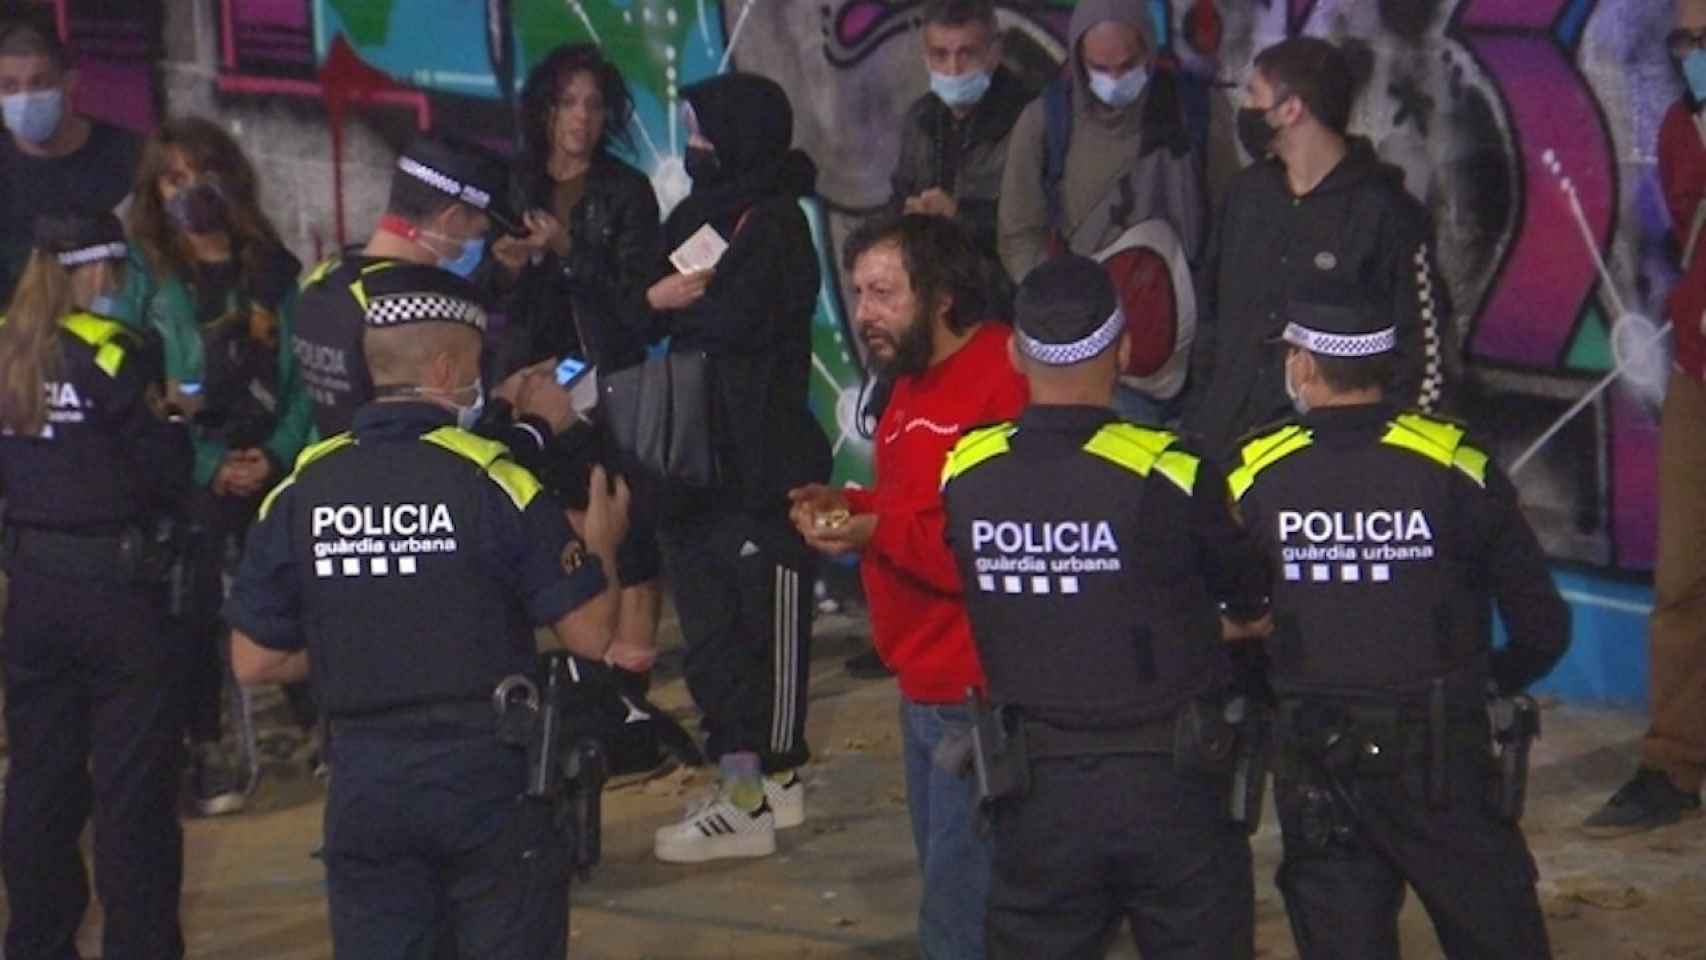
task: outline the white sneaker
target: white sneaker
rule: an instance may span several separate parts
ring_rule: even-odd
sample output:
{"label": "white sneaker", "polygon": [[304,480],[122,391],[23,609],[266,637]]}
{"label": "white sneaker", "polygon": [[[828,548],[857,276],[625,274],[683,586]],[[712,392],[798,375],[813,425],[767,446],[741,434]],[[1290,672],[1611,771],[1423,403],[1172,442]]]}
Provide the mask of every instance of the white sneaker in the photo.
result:
{"label": "white sneaker", "polygon": [[764,776],[764,785],[766,803],[774,813],[776,828],[784,830],[798,827],[803,824],[805,818],[804,791],[803,781],[795,771],[789,771],[786,782],[778,782],[774,776]]}
{"label": "white sneaker", "polygon": [[659,828],[655,834],[654,855],[661,861],[672,863],[696,863],[725,858],[750,858],[767,856],[775,852],[776,818],[768,802],[762,803],[756,812],[747,813],[725,797],[718,796],[691,807],[682,821]]}

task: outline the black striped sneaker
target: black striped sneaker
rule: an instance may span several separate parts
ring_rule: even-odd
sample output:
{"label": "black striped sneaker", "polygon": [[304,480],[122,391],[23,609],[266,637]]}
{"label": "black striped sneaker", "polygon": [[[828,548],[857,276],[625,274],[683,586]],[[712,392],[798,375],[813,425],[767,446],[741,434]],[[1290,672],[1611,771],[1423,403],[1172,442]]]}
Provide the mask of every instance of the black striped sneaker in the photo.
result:
{"label": "black striped sneaker", "polygon": [[673,863],[696,863],[725,858],[750,858],[767,856],[775,852],[775,815],[767,801],[761,802],[757,810],[750,812],[743,810],[720,792],[689,808],[683,820],[657,829],[653,851],[658,860]]}

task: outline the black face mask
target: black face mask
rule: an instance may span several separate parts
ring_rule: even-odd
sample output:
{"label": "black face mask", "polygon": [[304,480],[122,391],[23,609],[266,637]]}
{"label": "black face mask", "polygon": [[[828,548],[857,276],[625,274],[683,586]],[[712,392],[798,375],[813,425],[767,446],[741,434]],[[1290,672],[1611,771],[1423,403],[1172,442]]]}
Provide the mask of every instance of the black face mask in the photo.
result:
{"label": "black face mask", "polygon": [[226,205],[222,193],[210,182],[202,181],[175,194],[164,206],[165,213],[178,228],[193,234],[206,234],[213,233],[226,226]]}
{"label": "black face mask", "polygon": [[686,148],[684,159],[685,171],[695,184],[703,184],[715,181],[722,171],[720,159],[714,150],[700,147],[690,146]]}
{"label": "black face mask", "polygon": [[1269,110],[1252,107],[1239,109],[1236,118],[1236,130],[1240,143],[1253,159],[1260,161],[1269,154],[1278,131],[1268,123],[1266,118]]}

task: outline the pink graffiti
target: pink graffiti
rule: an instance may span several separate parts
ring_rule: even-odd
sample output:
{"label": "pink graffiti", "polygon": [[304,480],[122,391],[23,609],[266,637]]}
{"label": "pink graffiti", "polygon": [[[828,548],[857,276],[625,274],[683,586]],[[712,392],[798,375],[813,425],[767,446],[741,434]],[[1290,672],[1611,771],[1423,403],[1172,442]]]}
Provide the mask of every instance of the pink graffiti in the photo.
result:
{"label": "pink graffiti", "polygon": [[1487,70],[1504,97],[1510,128],[1520,133],[1516,149],[1525,190],[1519,221],[1495,287],[1487,298],[1470,341],[1470,352],[1478,359],[1530,369],[1553,370],[1564,353],[1575,322],[1596,281],[1595,268],[1567,202],[1543,158],[1550,150],[1574,184],[1593,235],[1602,247],[1609,241],[1614,218],[1616,181],[1611,144],[1596,99],[1549,29],[1566,0],[1469,0],[1459,11],[1452,31]]}

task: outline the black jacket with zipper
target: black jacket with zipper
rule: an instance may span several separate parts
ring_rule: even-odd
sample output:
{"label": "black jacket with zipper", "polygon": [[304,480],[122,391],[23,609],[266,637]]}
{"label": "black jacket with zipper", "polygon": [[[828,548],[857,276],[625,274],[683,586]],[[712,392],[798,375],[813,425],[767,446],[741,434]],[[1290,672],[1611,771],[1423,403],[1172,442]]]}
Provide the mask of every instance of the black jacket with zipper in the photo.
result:
{"label": "black jacket with zipper", "polygon": [[1400,170],[1381,161],[1366,140],[1352,139],[1345,159],[1305,196],[1294,196],[1281,163],[1271,159],[1252,164],[1233,180],[1210,242],[1198,283],[1199,322],[1193,350],[1185,427],[1210,454],[1226,459],[1236,453],[1237,439],[1252,430],[1293,413],[1284,385],[1285,344],[1281,340],[1287,304],[1302,291],[1343,284],[1386,314],[1397,327],[1397,348],[1386,399],[1395,406],[1437,412],[1445,407],[1447,382],[1455,368],[1455,343],[1448,291],[1437,269],[1430,216],[1405,189]]}

